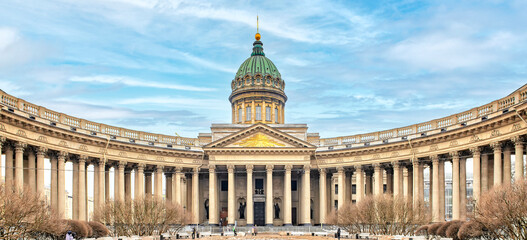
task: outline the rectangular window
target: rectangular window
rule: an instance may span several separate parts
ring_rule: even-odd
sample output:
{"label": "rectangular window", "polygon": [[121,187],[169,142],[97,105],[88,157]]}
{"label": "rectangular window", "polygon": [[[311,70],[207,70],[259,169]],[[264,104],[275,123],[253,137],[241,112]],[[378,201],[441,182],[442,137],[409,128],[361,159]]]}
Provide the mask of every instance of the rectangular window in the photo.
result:
{"label": "rectangular window", "polygon": [[352,186],[352,194],[356,194],[356,186],[354,183]]}
{"label": "rectangular window", "polygon": [[221,181],[221,191],[228,191],[228,181]]}
{"label": "rectangular window", "polygon": [[279,109],[275,108],[275,122],[277,123],[279,122],[278,118],[279,120],[278,110]]}
{"label": "rectangular window", "polygon": [[291,183],[291,191],[297,191],[297,181],[296,180],[292,180]]}
{"label": "rectangular window", "polygon": [[247,107],[246,110],[246,121],[250,121],[251,119],[251,107]]}
{"label": "rectangular window", "polygon": [[238,110],[238,121],[241,122],[243,121],[242,114],[243,116],[243,110],[244,109],[240,108]]}
{"label": "rectangular window", "polygon": [[338,184],[335,184],[335,194],[338,194]]}
{"label": "rectangular window", "polygon": [[256,106],[256,120],[262,120],[261,117],[261,106]]}
{"label": "rectangular window", "polygon": [[266,114],[265,112],[266,116],[266,121],[271,121],[271,107],[266,107]]}

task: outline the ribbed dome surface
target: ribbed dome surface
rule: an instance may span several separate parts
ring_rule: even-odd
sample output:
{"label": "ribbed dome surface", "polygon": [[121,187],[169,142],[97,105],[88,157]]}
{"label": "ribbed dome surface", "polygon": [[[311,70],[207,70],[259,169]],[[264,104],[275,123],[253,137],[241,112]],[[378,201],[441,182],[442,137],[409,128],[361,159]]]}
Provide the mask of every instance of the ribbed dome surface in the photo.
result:
{"label": "ribbed dome surface", "polygon": [[260,41],[255,41],[253,44],[253,51],[250,57],[242,63],[238,70],[236,74],[235,79],[244,77],[247,75],[254,76],[258,74],[262,75],[264,77],[269,75],[273,78],[282,78],[278,70],[274,64],[270,59],[266,58],[262,48],[263,43]]}

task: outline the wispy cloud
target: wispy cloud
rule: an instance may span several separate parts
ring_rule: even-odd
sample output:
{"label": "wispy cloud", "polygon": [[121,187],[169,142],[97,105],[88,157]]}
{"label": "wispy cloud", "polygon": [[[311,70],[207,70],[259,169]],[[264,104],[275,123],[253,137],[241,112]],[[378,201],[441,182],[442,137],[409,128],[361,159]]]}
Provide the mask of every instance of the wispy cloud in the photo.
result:
{"label": "wispy cloud", "polygon": [[75,76],[70,78],[70,81],[75,82],[80,82],[100,84],[120,84],[133,87],[145,87],[150,88],[171,89],[175,90],[196,91],[213,91],[216,89],[209,88],[189,86],[188,85],[170,84],[150,81],[121,76],[116,76],[98,75],[96,76]]}

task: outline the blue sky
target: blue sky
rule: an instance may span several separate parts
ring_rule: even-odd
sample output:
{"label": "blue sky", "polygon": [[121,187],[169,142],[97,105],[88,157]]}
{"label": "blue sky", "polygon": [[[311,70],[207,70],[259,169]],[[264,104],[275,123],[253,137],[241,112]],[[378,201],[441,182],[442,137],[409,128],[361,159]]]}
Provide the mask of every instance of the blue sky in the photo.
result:
{"label": "blue sky", "polygon": [[8,93],[51,109],[102,123],[151,132],[196,137],[198,132],[208,132],[211,123],[227,123],[232,120],[229,101],[230,83],[239,65],[250,56],[256,25],[256,14],[260,15],[260,31],[266,55],[275,63],[286,82],[286,123],[308,123],[311,132],[319,132],[323,138],[375,131],[404,126],[445,116],[481,105],[504,96],[526,83],[527,70],[527,1],[271,1],[141,1],[137,0],[49,1],[6,1],[0,1],[0,88]]}

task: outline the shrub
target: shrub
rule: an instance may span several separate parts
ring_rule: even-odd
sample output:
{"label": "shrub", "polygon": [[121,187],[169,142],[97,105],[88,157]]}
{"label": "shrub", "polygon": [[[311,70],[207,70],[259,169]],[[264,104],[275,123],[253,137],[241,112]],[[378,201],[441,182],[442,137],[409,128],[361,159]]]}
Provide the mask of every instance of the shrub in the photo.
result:
{"label": "shrub", "polygon": [[415,231],[416,236],[417,235],[423,235],[428,236],[429,234],[428,235],[428,230],[430,226],[431,225],[424,225],[420,227]]}
{"label": "shrub", "polygon": [[91,228],[93,231],[90,237],[95,238],[105,237],[109,235],[110,233],[110,232],[105,225],[104,225],[99,222],[93,221],[91,221],[87,223]]}
{"label": "shrub", "polygon": [[451,224],[454,222],[451,221],[446,222],[442,223],[442,224],[436,231],[436,235],[439,236],[443,237],[447,237],[446,232],[446,231]]}
{"label": "shrub", "polygon": [[473,221],[466,221],[460,228],[458,232],[458,239],[462,240],[473,239],[480,239],[484,237],[483,225],[477,222]]}
{"label": "shrub", "polygon": [[442,223],[435,223],[431,225],[430,226],[428,229],[428,234],[433,236],[437,236],[438,234],[438,229],[444,224]]}
{"label": "shrub", "polygon": [[459,240],[458,234],[460,227],[466,222],[462,221],[452,221],[450,225],[446,230],[446,236],[453,239],[454,240]]}
{"label": "shrub", "polygon": [[68,226],[68,230],[74,232],[78,238],[86,238],[90,236],[90,229],[91,229],[86,222],[77,220],[65,220]]}

